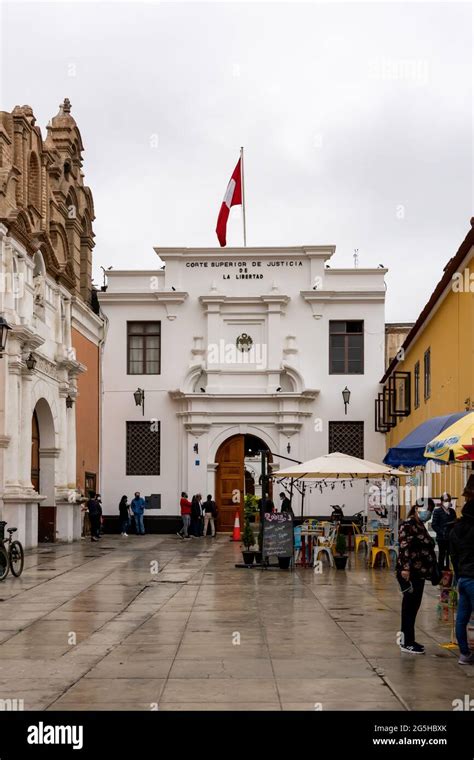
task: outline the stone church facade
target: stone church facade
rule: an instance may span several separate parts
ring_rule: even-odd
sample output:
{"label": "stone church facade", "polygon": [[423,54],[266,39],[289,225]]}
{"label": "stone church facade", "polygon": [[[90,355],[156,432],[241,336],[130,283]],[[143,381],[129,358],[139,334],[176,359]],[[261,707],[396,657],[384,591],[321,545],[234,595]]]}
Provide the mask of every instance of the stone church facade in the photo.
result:
{"label": "stone church facade", "polygon": [[34,546],[40,540],[73,540],[80,537],[81,519],[78,496],[89,488],[98,488],[99,458],[99,404],[100,358],[103,327],[92,282],[92,266],[94,206],[91,191],[84,183],[82,164],[83,142],[67,98],[47,126],[47,137],[43,138],[30,106],[16,106],[12,112],[0,112],[0,313],[10,326],[6,349],[0,361],[0,518],[19,528],[19,536],[26,546]]}

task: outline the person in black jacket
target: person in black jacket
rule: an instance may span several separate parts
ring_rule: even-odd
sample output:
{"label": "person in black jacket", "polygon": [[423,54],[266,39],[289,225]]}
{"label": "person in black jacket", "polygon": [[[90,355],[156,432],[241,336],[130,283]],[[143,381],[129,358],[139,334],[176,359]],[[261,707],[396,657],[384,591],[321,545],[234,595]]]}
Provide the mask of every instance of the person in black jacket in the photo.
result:
{"label": "person in black jacket", "polygon": [[102,509],[99,501],[98,501],[94,492],[90,492],[90,497],[87,503],[88,510],[91,529],[91,541],[98,541],[100,537],[99,535],[100,527],[100,520],[102,513]]}
{"label": "person in black jacket", "polygon": [[193,495],[191,502],[191,522],[190,533],[191,537],[196,538],[200,537],[201,533],[201,508],[200,499],[198,494]]}
{"label": "person in black jacket", "polygon": [[448,493],[444,493],[441,498],[441,507],[436,508],[433,512],[432,517],[432,529],[436,534],[436,538],[439,552],[438,559],[438,563],[440,571],[449,569],[450,558],[449,553],[449,539],[450,533],[457,519],[456,513],[452,505],[451,497]]}
{"label": "person in black jacket", "polygon": [[460,650],[459,665],[474,664],[474,655],[469,648],[467,636],[467,627],[474,609],[474,476],[471,476],[463,492],[466,502],[462,510],[462,517],[453,528],[450,534],[450,549],[457,582],[459,600],[456,621],[456,636]]}
{"label": "person in black jacket", "polygon": [[292,508],[290,499],[286,496],[284,492],[282,492],[279,494],[281,501],[281,513],[288,513],[290,514],[292,518],[294,518],[294,514]]}
{"label": "person in black jacket", "polygon": [[121,537],[128,537],[128,531],[130,523],[130,508],[128,502],[127,496],[123,495],[120,501],[119,506],[119,517],[121,529]]}
{"label": "person in black jacket", "polygon": [[209,494],[206,500],[203,505],[204,524],[203,533],[204,537],[206,537],[209,523],[211,524],[211,536],[214,537],[216,536],[215,523],[214,521],[217,515],[217,507],[215,501],[212,500],[212,495]]}
{"label": "person in black jacket", "polygon": [[403,596],[401,615],[401,639],[399,643],[402,652],[416,655],[425,653],[425,648],[415,640],[415,621],[422,599],[426,580],[431,580],[436,566],[436,558],[433,539],[429,536],[424,523],[429,520],[430,514],[423,504],[415,504],[410,510],[405,521],[401,522],[399,528],[399,553],[397,563],[396,574]]}

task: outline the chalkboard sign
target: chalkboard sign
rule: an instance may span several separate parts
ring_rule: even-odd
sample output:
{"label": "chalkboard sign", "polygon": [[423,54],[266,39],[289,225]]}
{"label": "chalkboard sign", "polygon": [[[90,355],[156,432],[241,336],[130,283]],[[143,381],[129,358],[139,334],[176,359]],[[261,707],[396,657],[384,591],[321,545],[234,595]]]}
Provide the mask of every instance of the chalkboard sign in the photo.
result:
{"label": "chalkboard sign", "polygon": [[263,516],[263,547],[262,552],[264,556],[272,556],[289,557],[293,555],[294,538],[293,537],[293,520],[291,515],[287,513],[265,513]]}

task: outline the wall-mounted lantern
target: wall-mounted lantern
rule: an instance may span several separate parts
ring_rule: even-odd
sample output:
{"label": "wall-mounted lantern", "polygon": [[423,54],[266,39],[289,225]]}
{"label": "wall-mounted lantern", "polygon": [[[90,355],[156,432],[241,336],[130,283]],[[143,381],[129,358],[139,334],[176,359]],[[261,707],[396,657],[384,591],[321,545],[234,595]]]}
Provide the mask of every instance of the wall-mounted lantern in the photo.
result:
{"label": "wall-mounted lantern", "polygon": [[27,368],[30,372],[34,370],[37,363],[37,361],[31,352],[30,353],[26,360],[26,364]]}
{"label": "wall-mounted lantern", "polygon": [[73,407],[74,400],[69,394],[66,398],[66,406],[69,410],[70,409]]}
{"label": "wall-mounted lantern", "polygon": [[145,391],[143,389],[139,388],[133,393],[136,406],[141,406],[142,408],[142,413],[144,416],[144,413]]}
{"label": "wall-mounted lantern", "polygon": [[0,318],[0,358],[2,358],[5,350],[8,338],[8,331],[12,329],[2,315]]}
{"label": "wall-mounted lantern", "polygon": [[351,392],[346,386],[342,392],[343,401],[345,406],[345,414],[347,414],[347,406],[349,405],[350,401]]}

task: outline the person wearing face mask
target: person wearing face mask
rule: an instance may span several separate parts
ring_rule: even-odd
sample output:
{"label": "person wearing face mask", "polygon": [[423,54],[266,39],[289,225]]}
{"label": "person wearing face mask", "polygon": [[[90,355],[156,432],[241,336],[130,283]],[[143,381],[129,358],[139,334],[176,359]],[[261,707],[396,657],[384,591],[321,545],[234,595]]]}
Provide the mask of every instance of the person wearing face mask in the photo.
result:
{"label": "person wearing face mask", "polygon": [[434,550],[434,542],[427,532],[425,524],[431,517],[430,511],[423,505],[415,504],[410,510],[405,521],[400,524],[399,531],[399,553],[396,569],[396,574],[403,596],[401,612],[401,635],[400,648],[402,652],[413,654],[425,654],[425,648],[415,640],[415,623],[417,614],[421,604],[426,580],[433,580],[436,570],[436,556]]}
{"label": "person wearing face mask", "polygon": [[439,551],[438,558],[438,563],[440,571],[448,569],[450,564],[449,547],[449,543],[450,533],[457,519],[456,513],[452,505],[451,496],[447,493],[443,493],[441,500],[441,506],[434,510],[432,520],[432,528],[435,533]]}
{"label": "person wearing face mask", "polygon": [[457,583],[459,601],[456,619],[456,636],[460,652],[458,663],[462,665],[474,665],[474,652],[470,651],[467,635],[467,630],[474,608],[474,476],[471,475],[464,489],[463,495],[466,500],[462,510],[462,516],[453,528],[450,534],[450,547]]}

